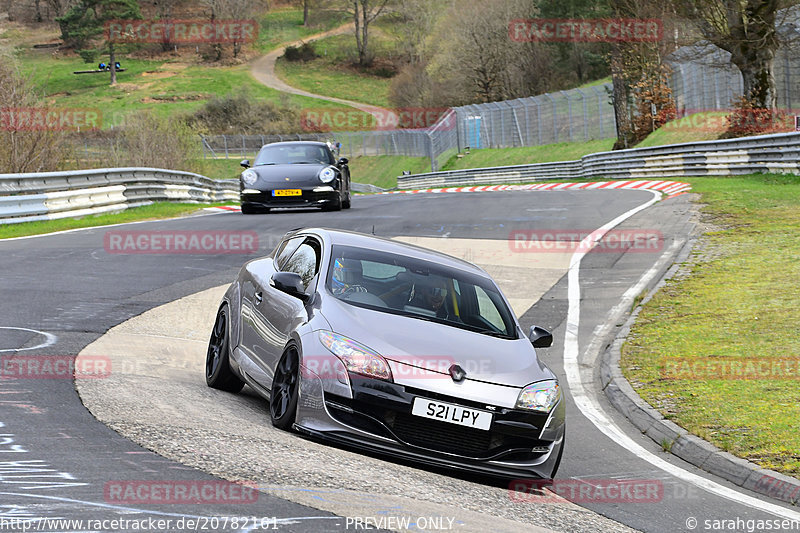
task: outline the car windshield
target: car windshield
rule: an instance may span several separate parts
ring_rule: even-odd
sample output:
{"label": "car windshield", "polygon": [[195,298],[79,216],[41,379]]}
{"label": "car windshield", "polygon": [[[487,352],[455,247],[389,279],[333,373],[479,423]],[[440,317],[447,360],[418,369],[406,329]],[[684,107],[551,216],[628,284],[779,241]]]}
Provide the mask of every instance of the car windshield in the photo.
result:
{"label": "car windshield", "polygon": [[313,144],[284,144],[282,145],[268,145],[263,147],[260,151],[255,162],[255,166],[264,165],[287,164],[335,164],[328,149],[324,146]]}
{"label": "car windshield", "polygon": [[375,310],[443,324],[501,338],[517,339],[515,324],[511,312],[493,282],[485,277],[459,270],[446,268],[436,263],[394,254],[355,247],[337,245],[333,247],[332,258],[327,275],[326,287],[336,298],[350,304]]}

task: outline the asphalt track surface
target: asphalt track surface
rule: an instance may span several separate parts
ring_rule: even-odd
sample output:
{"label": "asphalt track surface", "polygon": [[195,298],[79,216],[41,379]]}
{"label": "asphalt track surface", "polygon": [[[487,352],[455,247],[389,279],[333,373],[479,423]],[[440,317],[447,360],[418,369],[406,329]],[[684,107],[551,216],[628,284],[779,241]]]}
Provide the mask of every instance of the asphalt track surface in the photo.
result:
{"label": "asphalt track surface", "polygon": [[[30,529],[36,518],[112,519],[171,518],[171,530],[203,529],[180,527],[177,521],[200,517],[256,517],[239,530],[331,531],[354,530],[354,524],[331,513],[261,492],[254,503],[132,505],[109,502],[108,486],[121,480],[213,482],[216,478],[148,451],[101,424],[84,408],[70,379],[23,379],[3,377],[0,391],[0,531]],[[104,248],[105,227],[48,236],[0,242],[0,355],[3,359],[33,356],[73,356],[114,326],[159,305],[230,282],[246,258],[240,255],[189,255],[109,254]],[[114,229],[139,230],[257,231],[260,251],[266,254],[287,230],[302,226],[323,225],[386,236],[507,240],[512,230],[592,230],[652,199],[650,192],[603,190],[358,196],[352,210],[335,213],[297,211],[250,217],[232,213],[127,225]],[[739,520],[725,531],[747,531],[747,520],[775,520],[781,517],[709,492],[659,468],[617,444],[581,413],[572,398],[563,361],[569,280],[564,276],[520,319],[524,328],[534,323],[553,329],[557,344],[539,354],[560,376],[568,401],[567,449],[557,478],[595,483],[617,479],[657,480],[665,488],[659,501],[616,502],[582,501],[580,506],[642,531],[704,531],[704,520]],[[626,292],[668,252],[680,248],[691,228],[693,212],[687,195],[658,202],[623,222],[623,227],[661,231],[664,247],[653,253],[590,252],[580,266],[581,304],[578,363],[583,362],[614,307]],[[612,422],[644,450],[683,470],[730,488],[734,487],[667,454],[615,412],[597,389],[588,391]],[[563,514],[570,522],[548,522],[546,528],[575,531],[574,515]],[[598,530],[593,514],[586,513],[586,531]],[[770,499],[735,487],[736,492],[767,503]],[[471,478],[467,481],[493,487],[502,486],[489,479]],[[449,478],[449,472],[420,468],[420,472]],[[61,525],[38,530],[82,530]],[[797,514],[786,506],[771,500],[772,505]],[[297,437],[299,456],[306,441]],[[591,363],[580,370],[591,377]],[[103,526],[101,530],[126,529]]]}

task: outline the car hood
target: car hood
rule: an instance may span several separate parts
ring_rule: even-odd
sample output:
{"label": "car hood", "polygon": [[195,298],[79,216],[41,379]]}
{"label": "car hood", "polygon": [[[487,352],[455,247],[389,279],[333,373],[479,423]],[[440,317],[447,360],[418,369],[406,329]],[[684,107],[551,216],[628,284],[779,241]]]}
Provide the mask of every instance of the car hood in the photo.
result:
{"label": "car hood", "polygon": [[523,338],[513,340],[494,337],[442,324],[364,308],[341,301],[333,297],[327,297],[322,304],[321,311],[335,332],[345,336],[377,352],[387,359],[448,375],[448,369],[453,364],[459,364],[466,372],[466,379],[507,386],[520,387],[546,379],[555,379],[554,375],[537,357],[529,339]]}
{"label": "car hood", "polygon": [[282,164],[278,165],[266,165],[256,166],[252,168],[258,176],[256,183],[248,188],[252,188],[270,190],[277,188],[304,188],[328,185],[321,182],[318,178],[319,172],[324,168],[333,165],[319,164]]}

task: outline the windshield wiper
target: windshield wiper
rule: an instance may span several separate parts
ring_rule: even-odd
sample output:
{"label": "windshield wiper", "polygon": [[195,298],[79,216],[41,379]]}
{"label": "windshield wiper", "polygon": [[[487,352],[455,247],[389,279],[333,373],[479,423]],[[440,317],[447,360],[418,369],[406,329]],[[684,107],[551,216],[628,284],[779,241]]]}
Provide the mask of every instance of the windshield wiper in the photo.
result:
{"label": "windshield wiper", "polygon": [[489,329],[481,329],[475,328],[477,329],[471,330],[478,333],[500,338],[510,339],[514,338],[507,334],[497,331]]}

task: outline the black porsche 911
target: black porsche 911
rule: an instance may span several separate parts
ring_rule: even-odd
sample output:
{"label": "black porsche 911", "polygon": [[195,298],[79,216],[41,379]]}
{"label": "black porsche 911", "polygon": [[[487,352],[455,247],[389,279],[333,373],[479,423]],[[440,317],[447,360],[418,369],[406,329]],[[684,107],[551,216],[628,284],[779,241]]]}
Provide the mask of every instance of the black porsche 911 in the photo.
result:
{"label": "black porsche 911", "polygon": [[240,177],[240,193],[242,213],[249,214],[267,212],[272,208],[291,207],[320,207],[324,210],[350,209],[351,202],[350,175],[347,158],[337,159],[327,144],[322,142],[298,141],[272,143],[262,146],[251,169],[249,160],[242,161],[241,165],[245,168]]}

